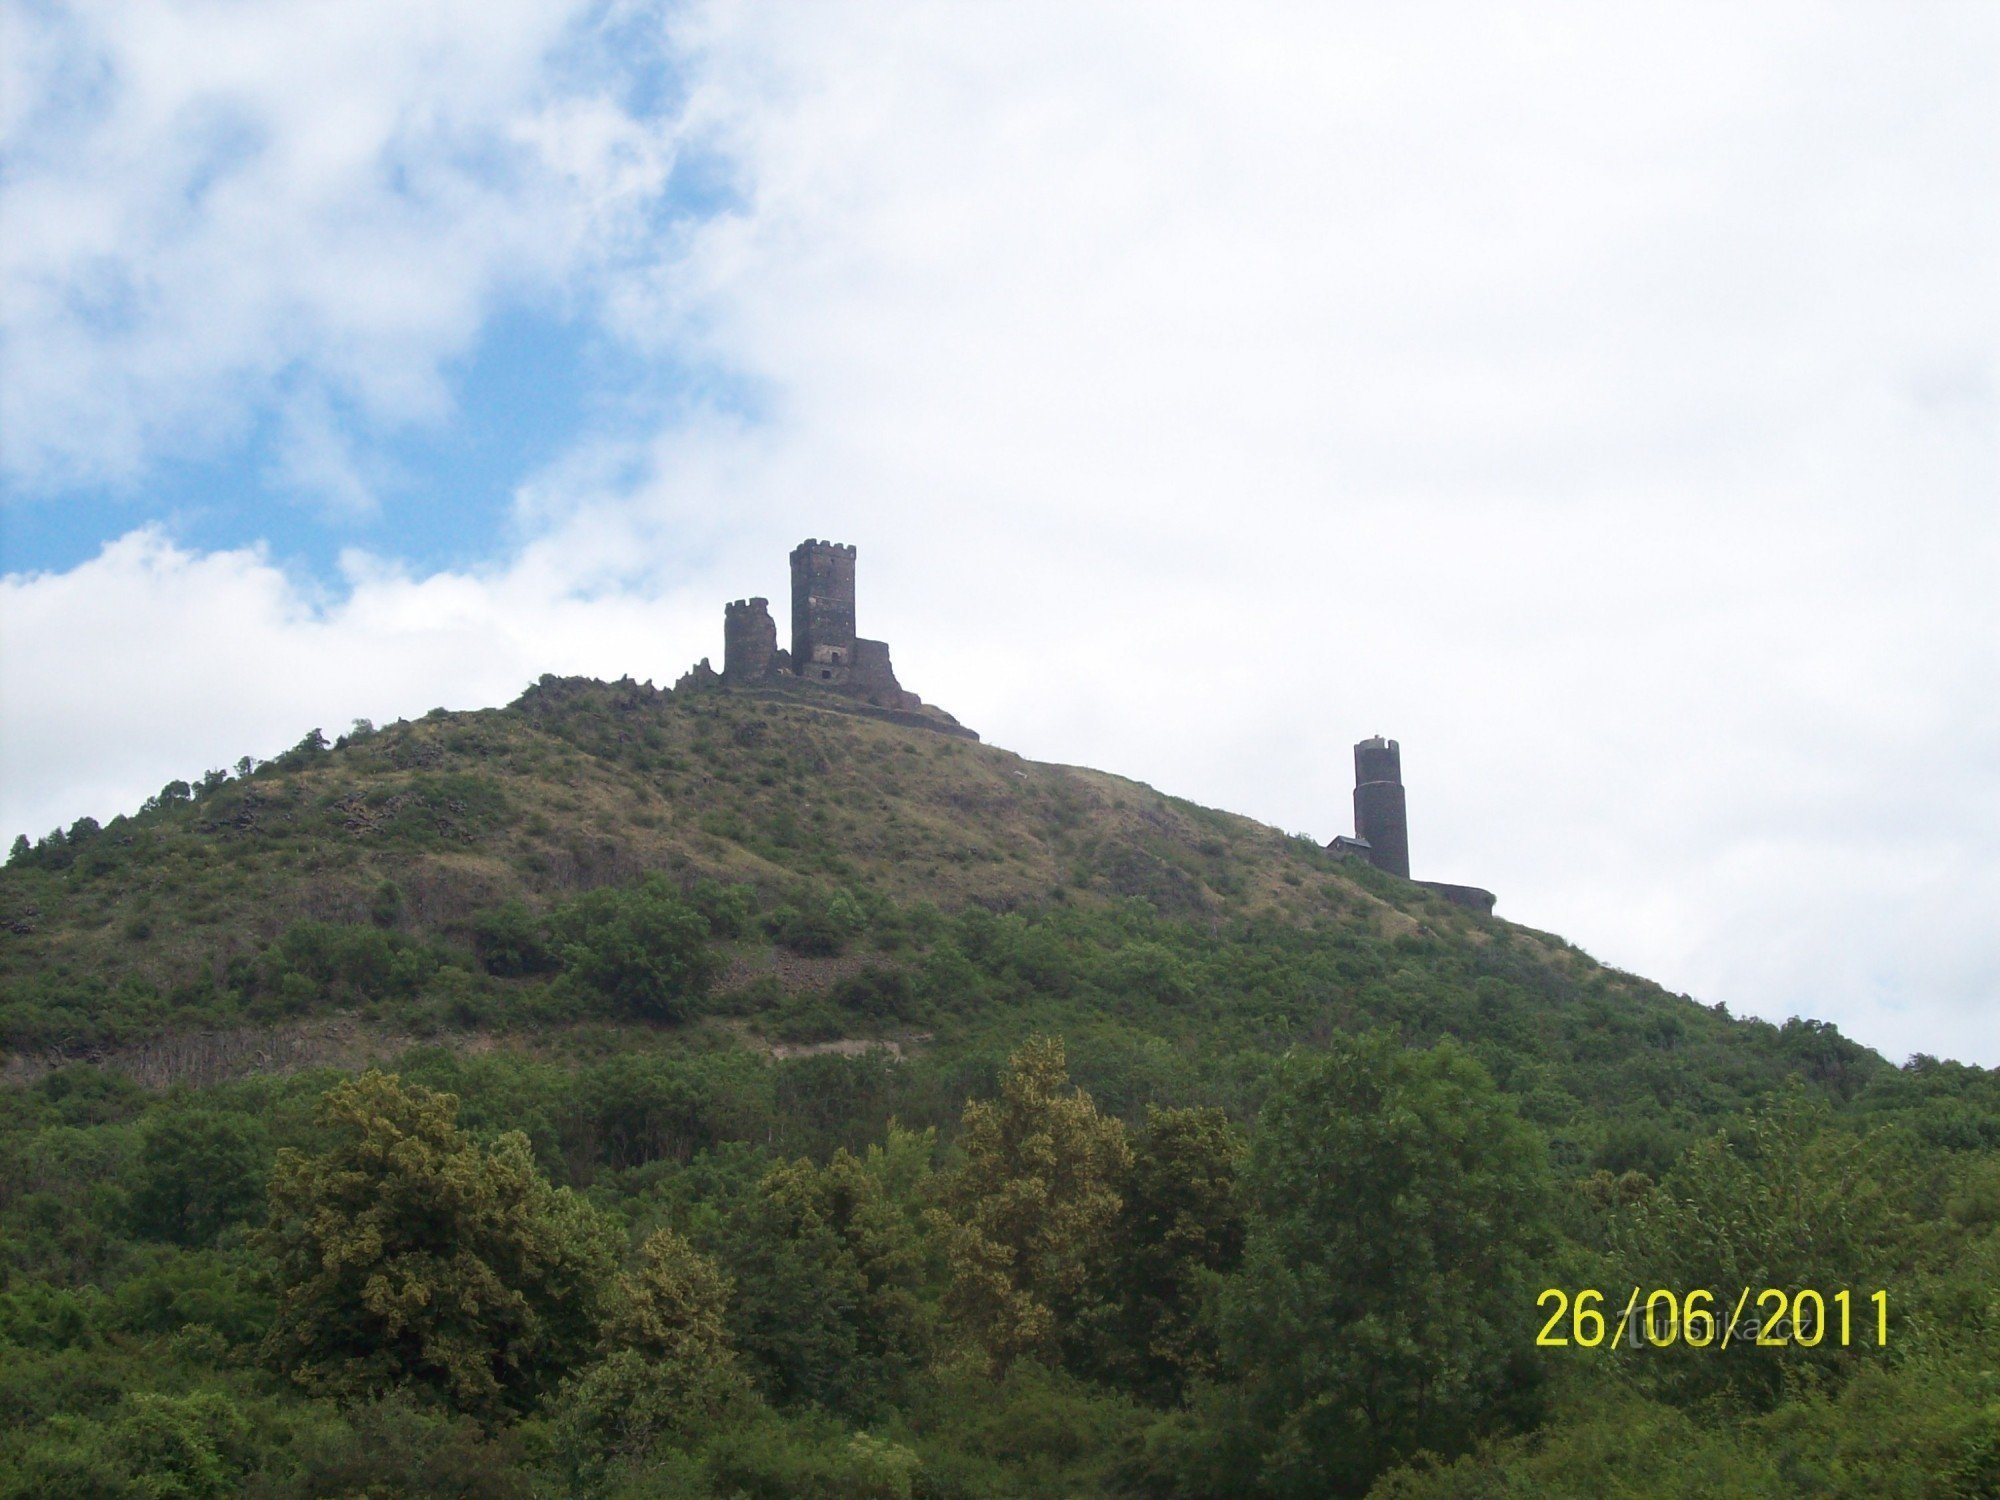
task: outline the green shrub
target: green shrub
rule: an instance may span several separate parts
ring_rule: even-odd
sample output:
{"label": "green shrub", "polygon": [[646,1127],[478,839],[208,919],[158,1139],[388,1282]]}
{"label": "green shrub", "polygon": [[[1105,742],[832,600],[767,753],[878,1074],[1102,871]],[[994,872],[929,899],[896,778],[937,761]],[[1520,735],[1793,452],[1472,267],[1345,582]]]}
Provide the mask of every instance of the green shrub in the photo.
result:
{"label": "green shrub", "polygon": [[474,1420],[420,1407],[409,1391],[399,1391],[376,1401],[350,1406],[336,1419],[302,1432],[283,1471],[260,1475],[249,1492],[253,1500],[389,1500],[393,1497],[437,1497],[441,1500],[527,1500],[532,1491],[520,1442],[507,1430],[489,1436]]}
{"label": "green shrub", "polygon": [[512,977],[551,972],[561,965],[549,946],[545,924],[517,899],[480,913],[473,921],[474,952],[487,973],[500,977]]}
{"label": "green shrub", "polygon": [[228,1397],[210,1390],[183,1396],[138,1392],[129,1394],[109,1422],[62,1416],[50,1422],[41,1437],[27,1448],[1,1493],[12,1500],[215,1500],[240,1493],[241,1479],[252,1457],[249,1423]]}
{"label": "green shrub", "polygon": [[840,1009],[872,1021],[906,1020],[917,1021],[928,1017],[929,1009],[919,997],[907,972],[870,965],[857,974],[838,982],[831,990],[829,998]]}
{"label": "green shrub", "polygon": [[682,900],[663,877],[655,876],[635,887],[593,891],[560,908],[552,917],[549,926],[566,972],[616,1013],[652,1020],[678,1021],[692,1014],[707,994],[718,965],[707,944],[709,923],[699,910]]}
{"label": "green shrub", "polygon": [[715,937],[733,939],[745,936],[753,929],[756,913],[755,896],[749,887],[740,884],[724,885],[716,881],[703,879],[694,886],[689,899],[708,921],[711,934]]}
{"label": "green shrub", "polygon": [[295,922],[264,955],[258,982],[259,991],[276,998],[282,1010],[298,1011],[321,999],[336,1001],[373,1000],[414,995],[441,964],[439,956],[405,936],[364,925],[307,921]]}
{"label": "green shrub", "polygon": [[806,956],[832,956],[841,953],[866,927],[866,915],[859,903],[849,893],[842,891],[825,898],[816,894],[777,908],[766,921],[771,935],[782,946]]}

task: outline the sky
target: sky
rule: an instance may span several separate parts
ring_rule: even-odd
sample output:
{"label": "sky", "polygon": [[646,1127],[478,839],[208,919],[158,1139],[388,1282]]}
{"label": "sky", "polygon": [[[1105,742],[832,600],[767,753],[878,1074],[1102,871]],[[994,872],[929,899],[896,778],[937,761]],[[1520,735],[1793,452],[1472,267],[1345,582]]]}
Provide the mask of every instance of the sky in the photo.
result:
{"label": "sky", "polygon": [[650,4],[635,0],[0,0],[0,838],[132,810],[163,783],[370,720],[503,704],[545,671],[669,682],[721,646],[721,603],[764,593],[786,631],[788,550],[809,535],[859,547],[859,628],[892,643],[902,682],[1023,755],[1111,770],[1323,841],[1351,829],[1352,743],[1379,732],[1401,741],[1415,874],[1492,888],[1500,913],[1737,1015],[1822,1018],[1898,1061],[1920,1052],[2000,1066],[2000,98],[2000,10],[1989,4],[945,3]]}

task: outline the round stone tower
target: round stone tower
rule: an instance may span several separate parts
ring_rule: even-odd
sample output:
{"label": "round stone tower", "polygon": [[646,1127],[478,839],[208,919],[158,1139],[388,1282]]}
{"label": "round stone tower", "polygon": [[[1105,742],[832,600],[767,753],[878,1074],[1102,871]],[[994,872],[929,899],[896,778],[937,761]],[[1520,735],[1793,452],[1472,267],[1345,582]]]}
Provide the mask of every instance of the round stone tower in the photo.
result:
{"label": "round stone tower", "polygon": [[725,605],[724,680],[731,682],[747,682],[761,680],[769,674],[776,651],[776,631],[766,598],[733,601]]}
{"label": "round stone tower", "polygon": [[1406,879],[1410,876],[1405,793],[1400,774],[1399,742],[1377,736],[1357,743],[1354,748],[1356,777],[1354,815],[1356,835],[1370,846],[1369,861],[1377,867]]}

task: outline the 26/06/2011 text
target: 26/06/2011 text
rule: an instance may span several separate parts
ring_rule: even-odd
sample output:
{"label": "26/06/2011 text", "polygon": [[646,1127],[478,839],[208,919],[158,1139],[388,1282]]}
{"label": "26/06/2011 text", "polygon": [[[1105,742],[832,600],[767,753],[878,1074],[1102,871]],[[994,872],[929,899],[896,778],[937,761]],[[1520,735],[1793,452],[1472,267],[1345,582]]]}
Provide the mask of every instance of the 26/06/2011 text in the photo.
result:
{"label": "26/06/2011 text", "polygon": [[1888,1296],[1885,1289],[1865,1295],[1857,1322],[1852,1291],[1843,1288],[1828,1295],[1807,1287],[1794,1291],[1777,1288],[1739,1288],[1728,1318],[1720,1316],[1721,1298],[1702,1287],[1681,1294],[1665,1287],[1646,1292],[1635,1286],[1616,1319],[1606,1317],[1604,1293],[1589,1287],[1572,1294],[1558,1287],[1545,1290],[1537,1298],[1537,1307],[1551,1311],[1535,1343],[1555,1347],[1669,1347],[1679,1342],[1691,1348],[1885,1346],[1888,1339]]}

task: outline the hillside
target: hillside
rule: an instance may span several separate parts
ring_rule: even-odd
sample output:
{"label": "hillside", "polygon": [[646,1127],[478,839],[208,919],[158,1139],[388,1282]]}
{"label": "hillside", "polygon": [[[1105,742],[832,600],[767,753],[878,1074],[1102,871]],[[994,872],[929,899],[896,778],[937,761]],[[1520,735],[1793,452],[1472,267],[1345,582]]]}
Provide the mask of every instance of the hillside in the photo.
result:
{"label": "hillside", "polygon": [[[1476,913],[1300,838],[1118,778],[789,696],[545,678],[508,707],[369,728],[165,789],[135,814],[15,846],[0,891],[0,1432],[0,1494],[133,1493],[167,1439],[224,1478],[175,1493],[915,1496],[1602,1493],[1611,1452],[1688,1454],[1681,1490],[1626,1473],[1629,1493],[1987,1493],[2000,1475],[2000,1080],[1928,1058],[1900,1069],[1821,1023],[1742,1020],[1598,963],[1560,938]],[[386,1128],[445,1163],[437,1182],[505,1181],[543,1248],[475,1250],[506,1213],[441,1233],[435,1185],[414,1198],[412,1276],[488,1255],[508,1295],[533,1296],[554,1235],[571,1258],[539,1338],[470,1365],[419,1351],[400,1321],[363,1336],[365,1289],[323,1286],[325,1202],[405,1157],[367,1143]],[[1585,1284],[1732,1288],[1743,1282],[1888,1290],[1897,1310],[1895,1349],[1788,1350],[1737,1362],[1629,1359],[1609,1378],[1535,1342],[1538,1290]],[[1329,1391],[1368,1388],[1380,1412],[1328,1424]],[[1279,1317],[1314,1361],[1291,1372],[1266,1332]],[[476,1316],[439,1348],[492,1335]],[[461,1303],[432,1284],[405,1308]]]}
{"label": "hillside", "polygon": [[[1794,1070],[1851,1092],[1885,1065],[1822,1025],[1741,1023],[1596,962],[1560,939],[1459,909],[1421,889],[1239,816],[1204,808],[1104,772],[1031,762],[1002,749],[790,700],[546,677],[505,709],[432,715],[319,745],[313,738],[242,775],[170,786],[137,815],[51,837],[0,870],[0,1033],[15,1072],[183,1032],[357,1012],[397,1032],[546,1021],[522,995],[536,980],[489,975],[475,953],[481,918],[517,905],[539,916],[589,890],[661,876],[685,890],[705,881],[746,886],[763,912],[849,893],[894,927],[874,966],[915,972],[933,947],[892,914],[913,906],[947,915],[1012,914],[1015,931],[1091,933],[1090,919],[1141,926],[1205,977],[1178,976],[1256,1049],[1284,1046],[1300,1027],[1388,1022],[1417,1039],[1450,1033],[1486,1050],[1505,1078],[1555,1065],[1555,1090],[1631,1100],[1635,1092],[1685,1130],[1699,1115],[1743,1102]],[[304,923],[365,930],[441,957],[447,984],[330,984],[282,997],[268,972],[273,945]],[[727,944],[735,988],[767,975],[795,995],[856,965],[814,963],[757,932]],[[1296,960],[1281,1000],[1236,960],[1268,949]],[[1035,1006],[1068,998],[1006,974],[982,976]],[[1190,1034],[1207,1024],[1180,1010],[1166,1026]]]}

